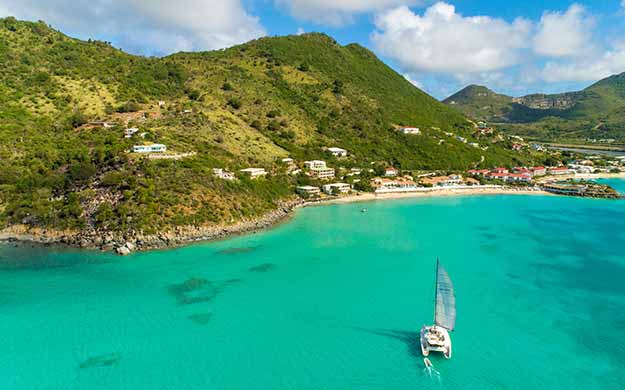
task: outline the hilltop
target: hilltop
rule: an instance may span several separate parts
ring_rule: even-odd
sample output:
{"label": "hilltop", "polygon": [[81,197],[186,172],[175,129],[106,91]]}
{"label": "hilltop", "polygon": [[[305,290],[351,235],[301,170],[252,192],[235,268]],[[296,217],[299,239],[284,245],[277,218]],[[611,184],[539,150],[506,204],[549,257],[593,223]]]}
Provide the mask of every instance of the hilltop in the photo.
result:
{"label": "hilltop", "polygon": [[468,116],[477,119],[497,123],[502,130],[545,140],[559,141],[593,139],[612,139],[625,142],[625,120],[623,116],[625,112],[625,72],[601,80],[581,91],[553,94],[532,94],[517,98],[496,93],[483,86],[469,86],[444,100],[444,103],[459,110]]}
{"label": "hilltop", "polygon": [[[489,147],[479,148],[467,144],[466,139],[474,140],[474,125],[461,114],[419,90],[360,45],[352,44],[343,46],[324,34],[264,38],[224,50],[196,53],[180,53],[157,59],[129,55],[105,42],[70,38],[44,24],[0,18],[0,138],[0,226],[26,229],[109,232],[119,234],[154,233],[184,227],[220,226],[258,218],[294,198],[293,186],[307,182],[308,178],[288,175],[280,161],[287,156],[301,161],[322,158],[337,167],[364,167],[392,165],[403,170],[459,170],[479,166],[513,165],[535,158],[530,154],[513,153],[505,142],[486,141]],[[211,168],[226,168],[234,172],[246,167],[262,167],[271,173],[267,179],[226,181],[215,177]],[[150,142],[166,145],[169,151],[185,158],[152,160],[129,152],[134,145]],[[339,161],[323,149],[333,145],[349,150],[349,157]],[[395,129],[402,125],[414,125],[423,129],[420,136],[406,136]],[[124,138],[125,128],[137,128],[137,134]]]}

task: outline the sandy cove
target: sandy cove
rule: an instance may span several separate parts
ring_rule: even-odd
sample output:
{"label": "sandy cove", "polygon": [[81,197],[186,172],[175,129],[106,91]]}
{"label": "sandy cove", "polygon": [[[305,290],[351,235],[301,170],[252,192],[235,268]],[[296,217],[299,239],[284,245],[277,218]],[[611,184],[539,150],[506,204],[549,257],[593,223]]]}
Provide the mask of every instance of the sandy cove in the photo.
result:
{"label": "sandy cove", "polygon": [[[193,243],[226,239],[237,235],[253,233],[275,227],[292,217],[294,210],[303,207],[399,199],[487,195],[525,195],[558,196],[541,190],[521,187],[493,186],[474,186],[462,188],[433,188],[427,191],[384,193],[359,193],[336,198],[326,198],[314,201],[293,201],[285,202],[275,210],[257,218],[238,222],[234,224],[199,227],[179,227],[171,231],[148,235],[137,233],[122,234],[110,232],[96,232],[56,231],[52,229],[29,228],[23,225],[12,226],[0,231],[0,241],[63,245],[71,247],[109,251],[115,250],[120,254],[126,255],[134,251],[139,251],[177,247]],[[625,172],[617,174],[581,174],[556,177],[561,180],[571,178],[586,179],[609,178],[625,178]]]}

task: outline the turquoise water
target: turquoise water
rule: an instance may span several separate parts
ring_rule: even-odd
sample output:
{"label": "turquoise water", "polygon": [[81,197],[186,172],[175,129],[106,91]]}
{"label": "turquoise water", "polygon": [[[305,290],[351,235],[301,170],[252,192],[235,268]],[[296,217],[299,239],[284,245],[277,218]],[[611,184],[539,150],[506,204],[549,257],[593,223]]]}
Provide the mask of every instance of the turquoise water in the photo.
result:
{"label": "turquoise water", "polygon": [[[173,250],[137,254],[123,259],[109,254],[53,249],[0,247],[0,379],[3,389],[324,389],[625,389],[625,202],[537,196],[486,196],[392,201],[301,209],[293,221],[269,232]],[[453,359],[431,358],[441,378],[430,378],[424,371],[417,339],[420,326],[432,321],[435,257],[439,256],[456,284],[458,308],[457,330],[453,332],[454,354]]]}

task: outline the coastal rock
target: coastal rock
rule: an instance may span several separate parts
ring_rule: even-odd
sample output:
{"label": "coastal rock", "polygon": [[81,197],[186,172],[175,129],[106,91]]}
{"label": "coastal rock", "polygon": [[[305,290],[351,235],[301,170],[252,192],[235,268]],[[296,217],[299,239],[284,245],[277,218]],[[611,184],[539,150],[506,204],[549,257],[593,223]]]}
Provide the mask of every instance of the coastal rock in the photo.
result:
{"label": "coastal rock", "polygon": [[122,256],[124,256],[129,255],[132,251],[128,248],[125,246],[121,246],[116,249],[116,253]]}

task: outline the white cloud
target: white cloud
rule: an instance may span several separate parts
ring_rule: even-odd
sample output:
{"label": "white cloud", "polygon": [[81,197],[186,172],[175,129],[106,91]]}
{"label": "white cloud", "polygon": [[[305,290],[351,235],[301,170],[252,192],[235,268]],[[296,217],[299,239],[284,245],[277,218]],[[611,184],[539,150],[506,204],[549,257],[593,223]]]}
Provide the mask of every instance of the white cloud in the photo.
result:
{"label": "white cloud", "polygon": [[551,57],[567,57],[582,56],[592,49],[591,36],[594,21],[592,17],[588,15],[583,7],[577,4],[572,4],[566,12],[547,12],[543,14],[538,27],[538,31],[534,39],[534,50],[540,55]]}
{"label": "white cloud", "polygon": [[423,15],[416,14],[408,8],[403,6],[376,15],[375,22],[376,29],[371,37],[378,52],[398,61],[403,70],[412,73],[420,71],[463,74],[497,70],[517,64],[522,60],[521,51],[527,47],[532,27],[530,22],[520,18],[510,23],[500,19],[483,16],[465,17],[457,13],[454,6],[444,2],[438,2],[427,9]]}
{"label": "white cloud", "polygon": [[572,81],[581,82],[595,81],[625,71],[625,45],[622,44],[605,51],[602,55],[575,62],[547,62],[542,71],[542,77],[545,81],[552,82]]}
{"label": "white cloud", "polygon": [[181,50],[206,50],[226,47],[265,35],[265,31],[257,18],[247,13],[239,0],[179,0],[171,2],[143,0],[94,0],[88,1],[60,0],[0,0],[0,10],[6,15],[11,15],[20,19],[43,20],[66,32],[84,37],[104,37],[131,51],[147,54],[169,53]]}
{"label": "white cloud", "polygon": [[416,5],[421,4],[422,0],[274,0],[279,7],[284,7],[295,17],[302,20],[307,20],[322,24],[334,26],[341,26],[351,23],[356,15],[365,13],[378,11],[401,5]]}
{"label": "white cloud", "polygon": [[305,34],[305,30],[303,28],[299,27],[296,32],[296,35],[301,35]]}

